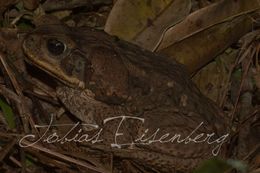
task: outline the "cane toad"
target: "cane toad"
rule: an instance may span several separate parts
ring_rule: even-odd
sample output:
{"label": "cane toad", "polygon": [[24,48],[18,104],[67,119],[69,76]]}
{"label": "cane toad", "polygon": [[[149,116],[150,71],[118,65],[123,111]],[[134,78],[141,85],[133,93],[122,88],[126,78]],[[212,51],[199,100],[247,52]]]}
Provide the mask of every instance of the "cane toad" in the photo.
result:
{"label": "cane toad", "polygon": [[[57,88],[57,95],[66,108],[73,114],[84,122],[89,123],[96,123],[102,126],[105,118],[117,116],[130,116],[139,117],[146,121],[131,124],[122,128],[127,138],[135,138],[139,136],[139,142],[149,137],[150,143],[136,143],[129,148],[125,147],[121,154],[117,149],[117,153],[120,157],[133,158],[142,164],[150,166],[162,172],[189,171],[195,167],[204,159],[212,157],[212,152],[216,152],[220,148],[227,136],[221,136],[226,134],[224,117],[220,110],[208,99],[204,97],[191,81],[188,74],[183,66],[176,62],[167,62],[163,56],[151,52],[100,31],[90,28],[73,28],[63,25],[50,25],[40,27],[28,34],[23,43],[23,48],[28,62],[45,71],[59,80],[60,84]],[[176,133],[182,136],[177,143],[177,137],[171,138]],[[186,141],[190,137],[195,141]],[[113,142],[113,137],[107,141]],[[126,149],[128,154],[122,154]],[[110,129],[115,128],[112,124]],[[213,145],[214,140],[218,142]],[[107,136],[111,135],[110,131]],[[181,141],[186,136],[185,140]]]}

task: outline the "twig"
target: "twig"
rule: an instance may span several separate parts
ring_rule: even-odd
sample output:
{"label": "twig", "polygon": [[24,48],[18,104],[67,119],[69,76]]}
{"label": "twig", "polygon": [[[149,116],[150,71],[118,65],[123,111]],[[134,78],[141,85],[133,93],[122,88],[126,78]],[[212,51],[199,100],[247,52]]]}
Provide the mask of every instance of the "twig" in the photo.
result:
{"label": "twig", "polygon": [[[68,162],[73,163],[77,165],[82,166],[91,170],[101,173],[108,173],[107,171],[100,168],[95,167],[85,162],[78,160],[75,159],[70,157],[54,151],[52,151],[49,149],[42,146],[38,144],[33,144],[35,145],[29,146],[33,148],[49,154],[62,159],[66,161],[70,161]],[[30,143],[29,141],[23,140],[22,143],[24,145],[29,145]]]}
{"label": "twig", "polygon": [[22,93],[21,88],[20,88],[16,79],[14,75],[9,69],[10,69],[8,65],[4,59],[4,57],[2,53],[0,51],[0,61],[4,67],[12,83],[14,88],[15,88],[15,90],[18,95],[22,95]]}
{"label": "twig", "polygon": [[6,146],[1,149],[0,158],[0,162],[2,162],[2,161],[13,147],[17,141],[17,139],[13,139],[13,140],[5,145]]}

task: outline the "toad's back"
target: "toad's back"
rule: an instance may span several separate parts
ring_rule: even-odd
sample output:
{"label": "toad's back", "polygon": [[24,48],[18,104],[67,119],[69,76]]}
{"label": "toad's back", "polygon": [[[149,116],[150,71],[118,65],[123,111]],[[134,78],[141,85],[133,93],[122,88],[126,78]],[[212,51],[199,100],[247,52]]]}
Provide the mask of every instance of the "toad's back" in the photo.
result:
{"label": "toad's back", "polygon": [[[214,103],[202,95],[190,79],[188,74],[182,65],[176,62],[167,62],[163,56],[150,52],[132,44],[118,39],[103,32],[88,28],[72,28],[62,25],[52,25],[38,28],[25,39],[23,46],[29,62],[52,75],[62,82],[64,86],[71,88],[65,91],[70,95],[70,100],[74,97],[78,100],[82,94],[75,94],[80,90],[86,89],[92,91],[94,96],[92,100],[99,104],[99,110],[95,110],[96,113],[95,118],[106,118],[112,115],[106,111],[113,111],[118,108],[126,115],[138,116],[145,119],[145,123],[132,127],[133,132],[129,132],[133,137],[143,135],[146,129],[150,129],[152,134],[152,129],[160,129],[159,136],[169,133],[173,135],[178,132],[184,137],[190,134],[194,137],[202,133],[209,134],[215,133],[215,139],[226,133],[225,130],[225,120],[223,114],[214,104]],[[201,160],[206,159],[212,156],[212,150],[217,146],[204,142],[197,143],[171,142],[159,142],[161,141],[146,145],[136,144],[136,150],[122,151],[115,151],[115,154],[121,157],[125,157],[134,158],[145,164],[152,166],[162,171],[168,172],[174,170],[186,171],[195,167]],[[77,115],[75,108],[79,103],[67,101],[65,105],[75,116],[82,117]],[[203,121],[204,124],[196,132],[192,133]],[[82,104],[87,98],[85,97],[81,99]],[[90,110],[85,110],[81,112],[87,112]]]}

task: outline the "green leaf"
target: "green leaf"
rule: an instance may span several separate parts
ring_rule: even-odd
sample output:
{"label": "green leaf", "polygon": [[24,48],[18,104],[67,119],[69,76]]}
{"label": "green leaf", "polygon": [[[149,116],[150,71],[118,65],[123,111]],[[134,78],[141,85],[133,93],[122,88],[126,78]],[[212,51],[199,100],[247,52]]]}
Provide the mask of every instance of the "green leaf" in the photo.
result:
{"label": "green leaf", "polygon": [[208,160],[202,163],[202,165],[196,169],[193,173],[226,173],[227,170],[232,168],[237,170],[239,172],[245,173],[247,169],[247,166],[241,161],[237,160],[229,159],[225,161],[226,160],[221,160],[217,158],[213,158],[213,159]]}
{"label": "green leaf", "polygon": [[229,159],[227,160],[227,164],[228,164],[232,167],[243,173],[247,172],[247,165],[241,161],[237,160]]}
{"label": "green leaf", "polygon": [[20,2],[15,5],[15,6],[18,10],[20,12],[24,10],[23,3],[24,2]]}
{"label": "green leaf", "polygon": [[5,118],[9,128],[15,128],[15,121],[13,112],[11,107],[4,101],[0,98],[0,107],[3,112]]}
{"label": "green leaf", "polygon": [[26,166],[29,166],[27,167],[32,166],[34,165],[33,159],[34,160],[32,155],[28,154],[26,154]]}
{"label": "green leaf", "polygon": [[193,173],[223,173],[228,169],[232,167],[225,162],[225,161],[215,158],[213,159],[211,159],[204,162],[201,166],[196,169]]}

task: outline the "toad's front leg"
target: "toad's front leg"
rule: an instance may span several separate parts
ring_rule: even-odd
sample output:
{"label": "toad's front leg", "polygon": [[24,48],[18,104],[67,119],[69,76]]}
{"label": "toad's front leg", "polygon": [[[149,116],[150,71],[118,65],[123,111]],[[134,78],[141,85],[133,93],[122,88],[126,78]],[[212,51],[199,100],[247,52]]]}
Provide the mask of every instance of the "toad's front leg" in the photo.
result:
{"label": "toad's front leg", "polygon": [[[113,117],[120,117],[129,115],[122,106],[109,105],[97,100],[93,97],[95,96],[93,92],[89,90],[85,89],[84,90],[80,89],[71,88],[69,87],[63,86],[57,88],[56,92],[58,97],[64,105],[69,112],[75,116],[85,124],[97,125],[101,128],[103,128],[103,134],[102,132],[103,138],[105,143],[109,145],[109,144],[114,143],[114,137],[121,120],[121,118],[112,118]],[[120,130],[122,130],[124,134],[124,140],[119,142],[125,142],[131,140],[134,132],[132,125],[126,123],[120,125]],[[95,130],[95,128],[88,128],[84,130]],[[113,120],[110,121],[111,117]]]}

